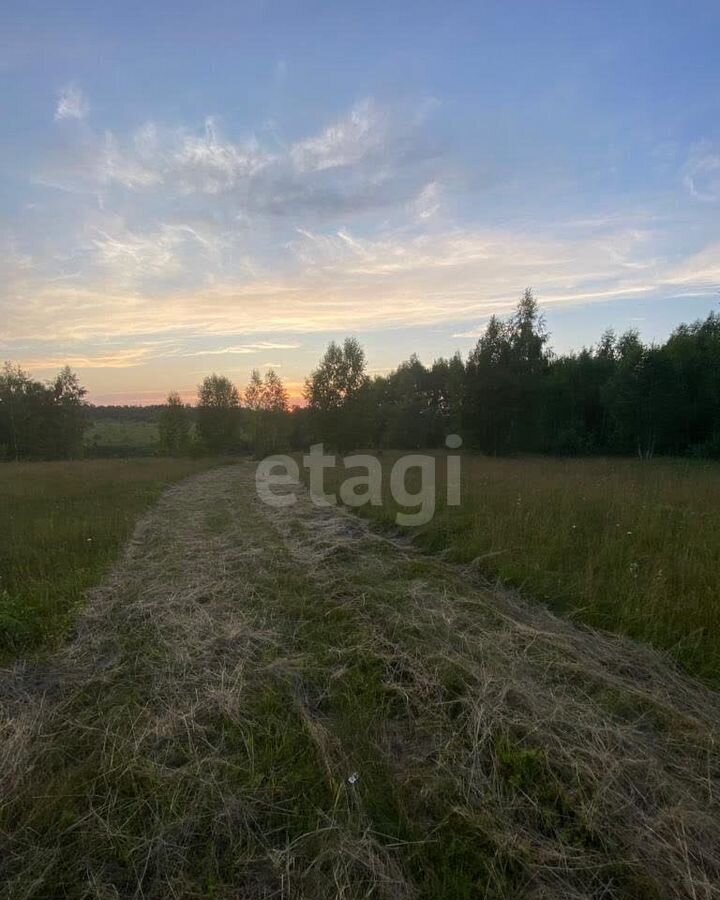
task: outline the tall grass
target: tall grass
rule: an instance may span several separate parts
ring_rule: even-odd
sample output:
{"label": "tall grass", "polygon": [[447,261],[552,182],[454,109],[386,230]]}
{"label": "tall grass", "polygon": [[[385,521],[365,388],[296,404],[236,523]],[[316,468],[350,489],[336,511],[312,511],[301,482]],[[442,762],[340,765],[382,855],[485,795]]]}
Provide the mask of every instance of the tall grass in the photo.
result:
{"label": "tall grass", "polygon": [[138,515],[156,499],[168,483],[208,467],[208,462],[166,459],[127,460],[5,464],[0,465],[0,659],[6,659],[18,652],[40,648],[66,630],[87,589],[99,580],[128,536]]}
{"label": "tall grass", "polygon": [[[630,636],[670,652],[688,671],[720,684],[720,465],[678,460],[641,461],[610,459],[495,459],[466,456],[463,461],[463,498],[461,507],[443,508],[444,461],[438,459],[438,511],[430,524],[414,530],[418,545],[461,563],[471,563],[482,574],[522,589],[526,594],[582,622]],[[392,524],[397,507],[386,488],[394,455],[384,455],[385,497],[383,508],[363,507],[361,513],[385,524]],[[335,471],[335,483],[345,473]]]}

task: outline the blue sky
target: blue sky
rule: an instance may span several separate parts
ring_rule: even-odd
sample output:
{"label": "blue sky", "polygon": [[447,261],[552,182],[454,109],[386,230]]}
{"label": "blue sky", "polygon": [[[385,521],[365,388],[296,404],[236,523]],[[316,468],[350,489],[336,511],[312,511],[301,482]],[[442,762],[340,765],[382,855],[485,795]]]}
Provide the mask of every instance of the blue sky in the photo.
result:
{"label": "blue sky", "polygon": [[558,350],[592,344],[605,326],[636,327],[649,339],[663,339],[677,322],[702,316],[720,301],[720,9],[716,2],[386,3],[4,3],[0,41],[0,357],[19,361],[41,377],[67,360],[78,370],[96,402],[155,401],[174,388],[189,396],[204,373],[222,370],[243,386],[252,368],[276,365],[295,392],[328,340],[353,332],[366,344],[371,371],[385,371],[416,349],[425,361],[471,347],[490,314],[508,312],[526,285],[534,286]]}

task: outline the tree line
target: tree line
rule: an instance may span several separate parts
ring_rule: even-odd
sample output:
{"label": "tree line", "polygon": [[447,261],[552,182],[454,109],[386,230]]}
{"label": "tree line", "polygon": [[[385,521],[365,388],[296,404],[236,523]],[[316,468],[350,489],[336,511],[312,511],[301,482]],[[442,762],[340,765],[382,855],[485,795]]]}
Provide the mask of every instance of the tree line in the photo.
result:
{"label": "tree line", "polygon": [[489,454],[538,453],[573,455],[606,454],[637,455],[646,459],[656,454],[720,457],[720,316],[713,312],[703,320],[678,326],[663,344],[643,344],[636,329],[618,335],[608,329],[596,344],[577,353],[558,355],[551,351],[545,322],[532,291],[526,290],[509,318],[491,317],[477,343],[464,361],[459,354],[425,367],[415,355],[386,376],[366,377],[362,348],[351,338],[341,346],[332,344],[305,386],[311,437],[324,437],[341,450],[360,445],[406,449],[443,446],[446,434],[460,433],[466,447]]}
{"label": "tree line", "polygon": [[18,366],[6,362],[0,373],[0,459],[58,459],[75,457],[81,454],[83,434],[87,424],[87,409],[84,399],[87,392],[80,384],[78,376],[65,366],[50,382],[42,382],[34,379]]}
{"label": "tree line", "polygon": [[291,415],[287,392],[281,379],[272,368],[263,376],[255,369],[245,390],[242,394],[227,376],[215,374],[206,377],[198,388],[197,401],[195,408],[185,405],[176,391],[171,393],[159,417],[160,444],[166,453],[180,455],[190,451],[217,453],[252,452],[256,454],[267,454],[289,447]]}
{"label": "tree line", "polygon": [[[447,434],[461,434],[466,448],[490,454],[537,453],[576,455],[605,454],[639,455],[645,459],[658,454],[720,458],[720,316],[712,312],[703,320],[678,326],[663,344],[644,344],[634,329],[619,335],[608,329],[596,344],[573,354],[553,354],[544,320],[532,291],[527,289],[509,318],[491,317],[472,352],[464,359],[458,354],[426,366],[414,355],[387,375],[369,377],[364,350],[354,337],[331,343],[304,386],[305,405],[290,409],[287,392],[278,374],[270,369],[263,377],[256,369],[242,393],[227,377],[212,373],[199,386],[196,406],[190,407],[174,392],[157,414],[161,447],[169,454],[250,452],[261,455],[286,449],[303,449],[316,440],[342,452],[361,447],[411,449],[442,447]],[[70,370],[65,368],[55,381],[42,385],[18,368],[7,364],[0,377],[0,453],[9,458],[61,458],[79,454],[87,418],[84,389]]]}

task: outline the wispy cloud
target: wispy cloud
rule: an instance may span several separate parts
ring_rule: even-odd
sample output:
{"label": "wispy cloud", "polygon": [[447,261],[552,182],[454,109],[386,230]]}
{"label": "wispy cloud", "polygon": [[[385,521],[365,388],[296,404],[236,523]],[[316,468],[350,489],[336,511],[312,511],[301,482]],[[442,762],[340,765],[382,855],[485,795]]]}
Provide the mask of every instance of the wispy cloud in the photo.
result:
{"label": "wispy cloud", "polygon": [[713,203],[720,202],[720,149],[705,143],[695,148],[688,159],[684,169],[683,178],[684,184],[694,198],[705,202]]}
{"label": "wispy cloud", "polygon": [[300,348],[302,344],[296,343],[283,343],[262,341],[257,343],[230,346],[219,348],[190,351],[181,355],[195,357],[199,356],[222,355],[240,355],[253,354],[264,351],[271,350],[292,350]]}
{"label": "wispy cloud", "polygon": [[135,193],[135,203],[143,192],[171,198],[222,197],[233,203],[234,212],[254,216],[334,215],[406,202],[419,193],[428,181],[427,165],[432,155],[417,138],[425,117],[416,109],[391,111],[366,98],[318,133],[280,146],[264,147],[254,134],[237,141],[225,136],[218,121],[209,116],[200,130],[166,126],[150,121],[126,137],[108,131],[101,134],[86,130],[56,158],[48,161],[37,180],[66,190],[85,191],[123,189]]}
{"label": "wispy cloud", "polygon": [[89,103],[84,93],[75,84],[68,84],[60,90],[57,103],[54,117],[56,121],[71,119],[80,120],[86,118],[89,113],[90,108]]}
{"label": "wispy cloud", "polygon": [[262,341],[248,346],[255,350],[289,350],[301,348],[302,344],[298,343],[282,343],[276,342]]}
{"label": "wispy cloud", "polygon": [[347,116],[324,129],[319,135],[299,141],[290,147],[289,156],[294,167],[299,173],[321,171],[351,166],[378,152],[385,146],[385,139],[389,132],[387,114],[379,109],[372,100],[366,99],[354,107]]}
{"label": "wispy cloud", "polygon": [[717,292],[720,288],[720,243],[715,243],[708,246],[698,253],[693,254],[681,263],[674,266],[666,278],[669,284],[686,287],[696,291],[700,289]]}
{"label": "wispy cloud", "polygon": [[111,352],[105,352],[99,348],[94,354],[82,355],[69,353],[61,355],[23,356],[23,365],[33,371],[56,370],[68,365],[74,368],[93,369],[121,369],[132,368],[145,364],[156,355],[146,347],[118,349]]}
{"label": "wispy cloud", "polygon": [[406,327],[474,323],[492,313],[511,309],[522,286],[532,284],[545,305],[597,302],[648,295],[654,291],[713,291],[720,279],[717,246],[673,264],[654,262],[653,243],[643,232],[622,231],[571,239],[557,239],[507,231],[471,231],[455,229],[426,236],[391,233],[376,239],[361,238],[347,230],[323,235],[304,230],[291,247],[297,265],[286,273],[262,274],[231,282],[214,280],[193,291],[178,288],[160,293],[125,289],[116,281],[44,283],[26,280],[19,285],[17,297],[9,304],[5,332],[8,338],[50,337],[79,343],[110,337],[130,342],[150,336],[181,341],[203,337],[209,348],[174,349],[170,355],[247,355],[263,351],[296,349],[296,340],[232,343],[213,349],[210,338],[242,334],[286,335]]}
{"label": "wispy cloud", "polygon": [[440,208],[440,186],[438,182],[433,181],[424,186],[412,203],[412,209],[420,221],[425,221],[431,218],[437,213]]}
{"label": "wispy cloud", "polygon": [[140,287],[148,282],[168,285],[175,276],[180,276],[188,283],[193,282],[192,272],[210,273],[218,263],[224,240],[216,235],[204,234],[189,225],[162,224],[159,228],[149,231],[132,231],[118,218],[108,217],[107,228],[97,227],[91,230],[88,262],[111,277],[116,285],[134,285]]}

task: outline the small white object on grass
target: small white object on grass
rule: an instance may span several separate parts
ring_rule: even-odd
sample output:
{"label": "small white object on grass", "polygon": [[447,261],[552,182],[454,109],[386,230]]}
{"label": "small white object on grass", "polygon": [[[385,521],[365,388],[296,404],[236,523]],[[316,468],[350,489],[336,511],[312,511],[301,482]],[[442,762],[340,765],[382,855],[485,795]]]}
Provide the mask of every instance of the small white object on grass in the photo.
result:
{"label": "small white object on grass", "polygon": [[352,785],[356,784],[359,779],[359,775],[357,772],[353,772],[348,778],[347,780],[350,785]]}

